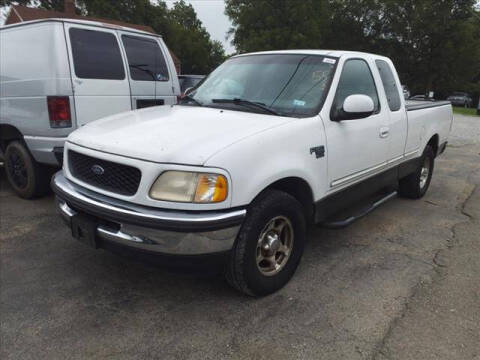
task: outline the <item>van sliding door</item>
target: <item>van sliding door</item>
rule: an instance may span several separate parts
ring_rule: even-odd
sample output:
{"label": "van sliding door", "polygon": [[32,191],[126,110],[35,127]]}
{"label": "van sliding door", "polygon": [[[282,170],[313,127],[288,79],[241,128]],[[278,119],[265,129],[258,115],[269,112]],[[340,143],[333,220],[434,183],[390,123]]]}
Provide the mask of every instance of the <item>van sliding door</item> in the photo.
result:
{"label": "van sliding door", "polygon": [[122,56],[116,31],[109,29],[68,23],[64,25],[68,41],[68,48],[70,60],[72,81],[73,85],[77,126],[83,125],[91,121],[131,109],[130,91],[126,68]]}

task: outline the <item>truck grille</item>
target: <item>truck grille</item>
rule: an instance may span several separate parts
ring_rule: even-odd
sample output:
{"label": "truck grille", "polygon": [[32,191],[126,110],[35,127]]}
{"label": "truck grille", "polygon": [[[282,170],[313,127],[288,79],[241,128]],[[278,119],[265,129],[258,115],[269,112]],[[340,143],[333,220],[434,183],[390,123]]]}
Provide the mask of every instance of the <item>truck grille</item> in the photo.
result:
{"label": "truck grille", "polygon": [[133,195],[137,192],[141,177],[141,173],[139,169],[129,166],[92,157],[69,150],[68,155],[68,163],[71,174],[76,178],[88,184],[102,189],[107,191],[125,195]]}

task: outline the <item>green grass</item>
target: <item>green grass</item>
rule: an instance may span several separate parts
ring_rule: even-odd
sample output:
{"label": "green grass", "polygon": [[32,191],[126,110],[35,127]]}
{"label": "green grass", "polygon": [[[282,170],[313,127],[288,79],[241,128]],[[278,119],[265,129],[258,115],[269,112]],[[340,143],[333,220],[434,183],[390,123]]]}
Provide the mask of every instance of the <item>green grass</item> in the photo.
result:
{"label": "green grass", "polygon": [[459,107],[454,106],[453,108],[453,112],[456,113],[464,115],[472,116],[478,116],[480,117],[479,115],[477,115],[477,110],[473,108],[469,108]]}

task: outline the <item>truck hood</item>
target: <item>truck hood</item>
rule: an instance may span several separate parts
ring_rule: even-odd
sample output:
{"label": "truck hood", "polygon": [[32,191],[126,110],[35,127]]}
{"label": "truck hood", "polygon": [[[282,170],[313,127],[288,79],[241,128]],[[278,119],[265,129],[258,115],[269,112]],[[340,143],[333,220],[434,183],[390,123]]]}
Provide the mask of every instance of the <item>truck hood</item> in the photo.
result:
{"label": "truck hood", "polygon": [[294,120],[293,118],[284,117],[237,111],[191,106],[162,106],[113,115],[90,123],[71,133],[68,138],[69,142],[92,149],[110,153],[149,161],[167,163],[178,163],[192,165],[203,165],[208,158],[231,144],[258,133]]}

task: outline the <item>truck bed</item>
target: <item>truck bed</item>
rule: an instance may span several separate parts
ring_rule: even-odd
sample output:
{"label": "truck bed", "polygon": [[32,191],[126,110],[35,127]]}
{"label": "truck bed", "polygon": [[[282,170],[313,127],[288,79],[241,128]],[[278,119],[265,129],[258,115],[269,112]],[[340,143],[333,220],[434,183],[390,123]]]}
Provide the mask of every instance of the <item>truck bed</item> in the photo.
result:
{"label": "truck bed", "polygon": [[448,105],[452,104],[448,101],[439,101],[419,100],[406,100],[406,109],[407,111],[411,111],[429,108]]}

